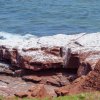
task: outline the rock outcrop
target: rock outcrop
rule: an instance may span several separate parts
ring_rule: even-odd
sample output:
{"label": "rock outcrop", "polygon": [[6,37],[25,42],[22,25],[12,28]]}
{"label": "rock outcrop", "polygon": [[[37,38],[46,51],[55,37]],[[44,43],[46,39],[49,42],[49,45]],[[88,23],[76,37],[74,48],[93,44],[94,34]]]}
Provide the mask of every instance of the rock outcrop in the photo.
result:
{"label": "rock outcrop", "polygon": [[[14,49],[14,48],[11,49],[4,47],[1,46],[0,48],[1,54],[0,52],[0,57],[1,61],[3,61],[12,65],[13,66],[17,68],[15,69],[19,68],[24,69],[31,69],[29,70],[37,71],[42,69],[57,68],[78,68],[79,64],[79,58],[72,55],[71,56],[71,51],[69,55],[69,52],[65,55],[70,58],[67,59],[66,56],[63,60],[63,57],[60,55],[64,53],[60,50],[61,48],[60,47],[46,48],[42,48],[34,50],[36,48],[26,50],[18,51],[18,49]],[[76,64],[74,67],[73,64]],[[64,65],[65,60],[66,62]],[[70,64],[68,63],[69,61],[70,63]],[[72,66],[71,64],[72,62]]]}
{"label": "rock outcrop", "polygon": [[[94,90],[92,91],[99,90],[100,92],[100,88],[99,80],[100,82],[99,76],[100,78],[99,72],[100,60],[97,64],[97,62],[100,58],[100,33],[96,33],[92,34],[87,34],[67,35],[59,35],[43,37],[38,37],[30,36],[32,37],[28,38],[25,36],[19,36],[17,37],[12,35],[10,36],[11,38],[4,37],[4,39],[0,39],[0,59],[1,63],[6,64],[8,65],[1,65],[0,68],[0,74],[4,74],[5,73],[8,75],[13,76],[13,78],[17,79],[19,78],[15,76],[21,76],[22,80],[21,81],[31,82],[33,84],[39,84],[30,90],[26,89],[29,90],[24,92],[17,91],[17,93],[14,92],[16,96],[21,97],[38,97],[51,96],[48,88],[47,90],[45,86],[56,87],[55,91],[54,93],[54,88],[50,90],[54,96],[56,96],[55,94],[56,92],[57,96],[66,95],[74,93],[80,93],[81,91],[85,91]],[[8,91],[11,86],[7,87],[7,85],[6,85],[7,89],[1,89],[7,92],[8,94]],[[2,81],[2,79],[1,78],[1,84],[7,84]],[[13,90],[11,90],[11,91],[13,95]],[[14,91],[16,90],[13,87]]]}
{"label": "rock outcrop", "polygon": [[[100,52],[99,47],[100,45],[99,40],[100,38],[99,33],[96,33],[92,34],[86,34],[68,35],[57,35],[50,37],[43,37],[37,38],[35,37],[27,38],[24,36],[15,36],[11,35],[9,36],[14,38],[8,39],[8,38],[4,36],[4,39],[1,39],[0,42],[0,60],[11,64],[11,65],[16,67],[16,69],[18,68],[25,69],[29,69],[35,71],[52,68],[72,68],[77,69],[80,65],[80,63],[85,62],[89,63],[92,68],[94,68],[95,64],[99,58]],[[88,37],[94,38],[96,39],[91,39]]]}
{"label": "rock outcrop", "polygon": [[86,76],[82,76],[79,78],[78,78],[70,84],[55,90],[55,91],[59,96],[63,95],[67,95],[72,94],[84,92],[99,91],[100,91],[100,59],[96,64],[94,70],[93,70]]}

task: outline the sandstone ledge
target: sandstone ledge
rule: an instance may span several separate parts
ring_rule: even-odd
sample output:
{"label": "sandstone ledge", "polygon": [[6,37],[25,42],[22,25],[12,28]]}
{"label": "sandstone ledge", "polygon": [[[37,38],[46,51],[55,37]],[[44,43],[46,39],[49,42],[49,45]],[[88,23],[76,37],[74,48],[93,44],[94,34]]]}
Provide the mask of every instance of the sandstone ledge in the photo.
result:
{"label": "sandstone ledge", "polygon": [[[21,76],[21,77],[23,80],[20,81],[23,82],[24,79],[25,81],[33,82],[30,84],[33,85],[33,83],[38,85],[35,87],[30,89],[28,88],[27,91],[25,91],[25,93],[23,91],[21,93],[22,85],[20,86],[21,89],[19,89],[20,91],[17,91],[18,93],[16,93],[12,91],[15,91],[14,89],[14,87],[11,88],[11,85],[7,85],[10,84],[10,82],[7,81],[5,81],[5,79],[2,79],[2,76],[0,77],[0,84],[3,84],[4,85],[4,87],[1,86],[1,93],[3,89],[3,92],[8,93],[9,95],[15,93],[15,95],[20,97],[43,97],[43,96],[60,96],[60,95],[67,95],[72,93],[78,93],[90,89],[90,90],[100,90],[100,84],[98,83],[99,82],[99,66],[100,66],[99,61],[98,64],[96,64],[97,62],[100,59],[100,33],[86,34],[78,34],[78,35],[55,35],[50,37],[49,35],[48,37],[34,37],[34,36],[31,36],[31,38],[27,38],[25,36],[18,36],[17,37],[12,35],[12,38],[9,39],[6,37],[4,39],[0,39],[0,62],[1,62],[1,65],[0,65],[0,75],[1,73],[3,74],[6,73],[6,75],[13,76],[12,79],[14,80],[15,79],[18,80],[18,77],[14,77],[14,76]],[[9,94],[9,88],[12,89],[10,90],[12,92]],[[94,82],[94,76],[96,81]],[[27,82],[25,83],[27,88]],[[50,90],[50,89],[52,85],[52,89]],[[64,70],[64,72],[61,71]],[[68,73],[68,72],[71,72],[71,73]],[[55,89],[55,86],[57,89]],[[23,88],[26,89],[25,87]],[[48,69],[49,71],[47,71]],[[6,76],[7,78],[8,76]],[[11,83],[12,85],[13,83]],[[7,86],[9,86],[9,88]],[[63,88],[62,86],[64,86]],[[61,87],[60,89],[59,87]],[[37,89],[37,91],[35,91]]]}

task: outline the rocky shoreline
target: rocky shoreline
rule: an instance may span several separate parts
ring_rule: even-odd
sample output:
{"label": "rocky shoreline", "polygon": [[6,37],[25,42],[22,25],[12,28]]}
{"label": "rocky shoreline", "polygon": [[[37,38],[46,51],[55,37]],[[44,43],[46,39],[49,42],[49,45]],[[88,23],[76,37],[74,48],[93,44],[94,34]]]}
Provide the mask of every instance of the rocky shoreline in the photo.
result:
{"label": "rocky shoreline", "polygon": [[[11,35],[9,40],[7,37],[0,38],[0,95],[8,96],[12,96],[15,95],[22,98],[23,97],[42,97],[49,96],[51,97],[60,96],[87,91],[100,91],[100,78],[99,80],[100,74],[99,75],[100,67],[100,63],[98,62],[100,59],[100,33],[94,33],[90,34],[86,34],[68,35],[59,35],[44,37],[39,37],[41,38],[35,37],[27,38],[24,36],[19,36],[15,38],[16,37]],[[92,87],[89,85],[93,83]],[[94,80],[94,77],[98,77],[96,78]]]}

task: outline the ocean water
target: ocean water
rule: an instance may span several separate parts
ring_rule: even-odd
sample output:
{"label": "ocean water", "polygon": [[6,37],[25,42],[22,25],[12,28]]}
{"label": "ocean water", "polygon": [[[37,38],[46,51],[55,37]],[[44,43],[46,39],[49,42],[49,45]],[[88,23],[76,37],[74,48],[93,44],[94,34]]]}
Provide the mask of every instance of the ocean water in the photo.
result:
{"label": "ocean water", "polygon": [[45,36],[59,34],[73,34],[85,32],[86,33],[100,32],[100,0],[0,0],[0,32],[5,32],[15,34],[22,34],[20,35],[30,34],[40,36]]}

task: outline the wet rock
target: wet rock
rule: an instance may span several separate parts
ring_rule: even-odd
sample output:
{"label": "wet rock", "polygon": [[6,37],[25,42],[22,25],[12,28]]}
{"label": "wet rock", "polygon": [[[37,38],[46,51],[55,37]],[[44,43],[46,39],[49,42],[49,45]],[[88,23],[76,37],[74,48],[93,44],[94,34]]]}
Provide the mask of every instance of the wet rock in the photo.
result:
{"label": "wet rock", "polygon": [[5,37],[1,36],[0,37],[1,40],[7,39]]}

